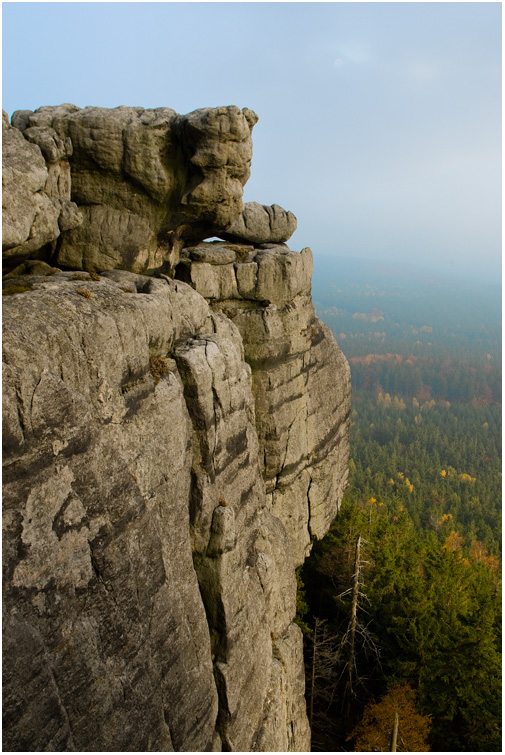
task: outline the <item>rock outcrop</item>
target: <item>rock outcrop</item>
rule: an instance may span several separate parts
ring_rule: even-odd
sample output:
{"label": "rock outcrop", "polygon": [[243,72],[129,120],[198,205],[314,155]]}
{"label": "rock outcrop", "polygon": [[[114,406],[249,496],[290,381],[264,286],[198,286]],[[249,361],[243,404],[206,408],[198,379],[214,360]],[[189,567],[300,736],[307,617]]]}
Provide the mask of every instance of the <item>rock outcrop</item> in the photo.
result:
{"label": "rock outcrop", "polygon": [[34,112],[20,111],[13,115],[12,122],[27,139],[42,145],[59,139],[58,145],[71,145],[72,199],[79,207],[83,222],[61,238],[52,260],[60,266],[95,271],[114,268],[146,273],[163,268],[166,272],[176,264],[180,250],[187,243],[193,243],[215,235],[232,225],[243,209],[242,192],[250,173],[252,150],[251,131],[258,118],[252,111],[235,107],[207,108],[182,116],[167,108],[118,107],[113,110],[95,107],[80,109],[71,104],[54,107],[43,107]]}
{"label": "rock outcrop", "polygon": [[[84,197],[91,175],[99,205],[77,203],[85,219],[79,228],[62,232],[52,259],[27,260],[4,279],[3,391],[4,749],[15,751],[309,751],[310,735],[305,708],[302,636],[295,622],[296,570],[310,550],[312,538],[323,537],[336,513],[346,481],[350,400],[349,369],[329,330],[315,317],[310,295],[312,252],[293,252],[281,243],[192,243],[172,259],[175,279],[161,272],[156,278],[123,269],[114,249],[102,268],[107,243],[98,254],[89,239],[107,237],[90,207],[122,213],[137,186],[144,218],[157,189],[139,174],[151,159],[150,177],[168,132],[182,134],[181,143],[197,145],[191,155],[200,165],[199,181],[182,209],[170,210],[194,230],[175,230],[180,243],[241,212],[237,175],[248,160],[235,155],[249,149],[244,133],[249,111],[225,108],[180,117],[167,110],[117,109],[112,118],[122,122],[111,141],[122,143],[122,168],[99,126],[102,114],[66,106],[16,114],[17,140],[50,156],[49,136],[72,140],[72,196]],[[227,204],[209,209],[204,182],[216,188],[222,166],[230,179]],[[137,167],[125,167],[125,143],[137,144]],[[71,249],[80,249],[75,262],[91,271],[71,270]],[[146,126],[151,146],[135,140]],[[182,166],[176,154],[172,177]],[[160,196],[166,190],[160,166]],[[141,246],[130,258],[141,260]]]}
{"label": "rock outcrop", "polygon": [[224,239],[234,241],[244,241],[255,244],[272,243],[280,243],[288,241],[295,231],[297,226],[297,221],[295,215],[275,204],[271,206],[262,205],[256,202],[249,202],[244,205],[244,210],[230,227],[219,235]]}

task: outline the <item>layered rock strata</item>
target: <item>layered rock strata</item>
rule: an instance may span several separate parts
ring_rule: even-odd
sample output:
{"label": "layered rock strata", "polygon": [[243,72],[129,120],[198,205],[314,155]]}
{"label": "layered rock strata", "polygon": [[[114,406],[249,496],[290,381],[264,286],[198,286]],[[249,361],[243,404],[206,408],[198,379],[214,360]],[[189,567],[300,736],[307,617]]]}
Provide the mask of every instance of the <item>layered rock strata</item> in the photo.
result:
{"label": "layered rock strata", "polygon": [[[117,108],[107,128],[101,109],[63,106],[16,113],[8,129],[7,151],[12,169],[41,174],[30,183],[31,194],[68,190],[67,168],[70,164],[72,192],[84,220],[78,228],[66,227],[59,214],[59,235],[42,234],[29,250],[21,240],[3,283],[3,397],[4,749],[14,751],[308,751],[311,741],[305,709],[302,634],[294,622],[296,598],[295,568],[309,552],[312,539],[324,535],[337,511],[347,476],[350,371],[329,330],[315,317],[310,295],[311,251],[294,252],[272,240],[275,224],[260,224],[256,241],[199,243],[202,234],[232,224],[242,210],[241,187],[249,168],[252,112],[229,107],[180,116],[167,109]],[[19,223],[11,180],[7,202],[13,229]],[[170,228],[170,247],[160,245],[159,229]],[[293,224],[285,212],[283,238]],[[153,265],[159,276],[140,275]],[[52,202],[39,218],[52,217]],[[168,260],[174,279],[162,272]]]}
{"label": "layered rock strata", "polygon": [[176,273],[207,299],[214,311],[225,313],[237,327],[242,337],[246,361],[252,367],[261,468],[265,483],[269,508],[283,523],[291,539],[295,564],[300,566],[310,551],[312,538],[322,538],[336,515],[347,482],[349,393],[350,372],[345,358],[335,344],[331,331],[316,317],[310,295],[313,255],[308,247],[298,254],[284,246],[266,245],[262,248],[216,242],[203,244],[185,251]]}

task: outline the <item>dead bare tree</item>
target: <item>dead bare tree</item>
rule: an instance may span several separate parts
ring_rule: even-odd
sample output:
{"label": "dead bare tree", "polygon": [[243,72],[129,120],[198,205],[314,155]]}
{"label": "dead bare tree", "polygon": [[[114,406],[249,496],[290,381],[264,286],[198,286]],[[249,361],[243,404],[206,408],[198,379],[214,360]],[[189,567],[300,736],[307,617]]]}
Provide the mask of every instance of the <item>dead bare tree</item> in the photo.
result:
{"label": "dead bare tree", "polygon": [[[366,677],[358,671],[357,651],[365,651],[368,655],[372,654],[380,664],[380,653],[367,624],[362,622],[361,615],[366,613],[364,605],[368,600],[364,592],[363,575],[363,568],[368,562],[363,559],[363,547],[368,543],[359,535],[354,550],[354,559],[350,586],[336,598],[343,601],[350,596],[351,602],[349,619],[343,634],[333,635],[327,631],[326,622],[316,618],[314,632],[310,639],[313,644],[310,662],[310,694],[309,719],[313,736],[313,749],[327,749],[328,737],[334,736],[336,729],[341,728],[337,719],[344,721],[349,720],[351,708],[359,689],[366,686]],[[336,701],[340,702],[339,707],[335,708]]]}
{"label": "dead bare tree", "polygon": [[333,722],[329,713],[333,700],[338,682],[339,650],[340,640],[338,636],[329,634],[326,620],[315,618],[315,625],[312,635],[306,638],[312,645],[310,664],[310,682],[308,679],[309,696],[309,723],[313,735],[312,748],[325,750],[325,738],[331,735]]}
{"label": "dead bare tree", "polygon": [[398,723],[399,719],[398,713],[396,710],[395,714],[392,731],[391,735],[390,752],[396,752],[397,742],[398,727]]}

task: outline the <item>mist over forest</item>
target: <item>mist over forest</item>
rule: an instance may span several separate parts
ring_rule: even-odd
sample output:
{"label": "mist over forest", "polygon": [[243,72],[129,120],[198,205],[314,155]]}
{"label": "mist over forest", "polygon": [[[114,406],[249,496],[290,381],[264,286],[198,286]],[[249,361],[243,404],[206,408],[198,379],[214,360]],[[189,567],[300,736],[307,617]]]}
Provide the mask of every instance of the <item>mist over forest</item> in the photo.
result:
{"label": "mist over forest", "polygon": [[501,295],[499,283],[484,284],[408,266],[345,258],[318,258],[315,264],[312,291],[317,314],[329,325],[350,364],[352,390],[349,483],[341,509],[327,536],[315,544],[312,556],[299,572],[298,619],[305,636],[308,705],[313,750],[388,751],[396,713],[399,717],[398,751],[501,751]]}

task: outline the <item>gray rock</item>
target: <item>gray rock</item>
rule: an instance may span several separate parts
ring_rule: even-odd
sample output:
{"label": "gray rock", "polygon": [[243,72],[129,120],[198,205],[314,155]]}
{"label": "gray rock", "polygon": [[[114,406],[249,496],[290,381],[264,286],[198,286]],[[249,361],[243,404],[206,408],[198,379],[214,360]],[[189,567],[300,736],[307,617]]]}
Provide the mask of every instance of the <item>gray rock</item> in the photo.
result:
{"label": "gray rock", "polygon": [[[29,127],[30,116],[34,114],[32,110],[18,110],[13,113],[11,120],[11,125],[16,128],[22,131]],[[4,112],[4,117],[8,120],[8,115]]]}
{"label": "gray rock", "polygon": [[286,242],[293,234],[297,226],[297,219],[293,213],[285,210],[277,204],[270,206],[262,205],[256,202],[249,202],[244,205],[243,213],[219,236],[232,241],[244,241],[256,244]]}
{"label": "gray rock", "polygon": [[[54,242],[58,239],[55,259],[58,265],[94,271],[117,268],[145,274],[156,270],[174,271],[182,246],[213,236],[233,223],[243,209],[242,190],[249,176],[252,153],[251,131],[258,118],[252,111],[235,107],[207,108],[182,116],[167,108],[119,107],[111,110],[93,107],[83,109],[68,104],[13,113],[12,124],[4,140],[4,255],[15,257],[18,261],[52,243],[49,254],[54,255]],[[49,198],[75,202],[79,207],[67,204],[60,214]],[[28,149],[25,142],[38,146],[45,160],[44,164],[37,151]]]}
{"label": "gray rock", "polygon": [[242,337],[230,318],[211,310],[202,297],[185,283],[112,269],[99,277],[71,270],[38,277],[32,264],[23,278],[10,278],[9,285],[25,281],[24,292],[4,297],[3,339],[4,437],[4,700],[4,747],[14,750],[233,750],[308,751],[309,733],[303,702],[303,662],[299,630],[294,627],[296,585],[292,541],[282,521],[272,514],[261,471],[257,410]]}
{"label": "gray rock", "polygon": [[204,262],[215,265],[220,265],[234,263],[238,255],[232,245],[221,244],[213,242],[212,243],[202,244],[188,251],[188,258],[195,262]]}
{"label": "gray rock", "polygon": [[41,260],[28,260],[4,276],[4,281],[13,277],[31,275],[39,276],[42,275],[52,275],[61,271],[57,268],[52,267],[43,261]]}
{"label": "gray rock", "polygon": [[296,296],[310,294],[313,265],[311,249],[305,248],[300,253],[291,251],[285,246],[273,245],[266,249],[249,246],[228,246],[205,242],[184,252],[182,261],[176,276],[189,283],[207,299],[219,301],[230,299],[249,299],[283,307],[294,300]]}
{"label": "gray rock", "polygon": [[[71,148],[71,142],[62,140],[56,133],[46,128],[27,129],[31,136],[31,142],[24,138],[20,130],[9,125],[7,115],[3,115],[3,162],[2,183],[3,223],[2,240],[4,264],[7,270],[12,268],[47,245],[54,245],[61,231],[78,226],[83,221],[76,205],[70,201],[70,169],[68,163],[68,153]],[[50,159],[50,164],[46,163],[40,144]]]}
{"label": "gray rock", "polygon": [[225,264],[197,263],[199,249],[203,258],[208,244],[203,244],[190,251],[178,273],[208,300],[214,310],[225,312],[239,329],[243,341],[245,358],[253,371],[255,390],[256,426],[260,447],[260,461],[271,511],[283,524],[291,540],[294,563],[301,564],[310,551],[313,537],[320,538],[325,534],[338,510],[347,481],[348,439],[350,404],[350,373],[348,365],[328,328],[316,318],[310,295],[312,256],[310,249],[294,252],[283,246],[255,249],[252,255],[247,251],[249,261]]}
{"label": "gray rock", "polygon": [[[4,748],[13,751],[309,751],[310,736],[305,708],[302,637],[293,621],[296,607],[296,569],[310,550],[312,537],[323,537],[336,513],[346,484],[350,400],[349,369],[328,328],[316,319],[310,296],[312,253],[290,251],[281,240],[292,220],[276,206],[260,212],[261,243],[198,243],[232,225],[242,210],[242,187],[249,174],[253,112],[232,107],[200,110],[182,117],[167,108],[81,109],[69,104],[14,113],[12,127],[4,115],[4,254],[13,272],[4,278],[3,369]],[[26,256],[45,256],[45,247],[65,270]]]}
{"label": "gray rock", "polygon": [[198,242],[230,225],[241,211],[243,186],[249,176],[252,153],[251,131],[257,119],[252,111],[235,107],[207,108],[181,117],[168,107],[148,110],[138,107],[121,107],[113,109],[90,107],[82,109],[67,105],[53,108],[43,107],[31,114],[23,111],[16,115],[15,122],[23,126],[26,138],[37,141],[51,158],[71,143],[72,198],[78,205],[83,217],[82,225],[63,234],[57,250],[57,261],[60,265],[97,271],[112,268],[120,268],[142,273],[175,268],[183,244]]}
{"label": "gray rock", "polygon": [[83,221],[83,216],[79,211],[75,203],[67,199],[60,199],[57,200],[60,207],[60,213],[58,217],[58,224],[61,232],[73,229],[79,227]]}
{"label": "gray rock", "polygon": [[47,163],[55,163],[72,155],[72,144],[70,139],[60,137],[54,129],[46,126],[34,126],[26,128],[23,132],[24,137],[31,143],[38,145]]}

